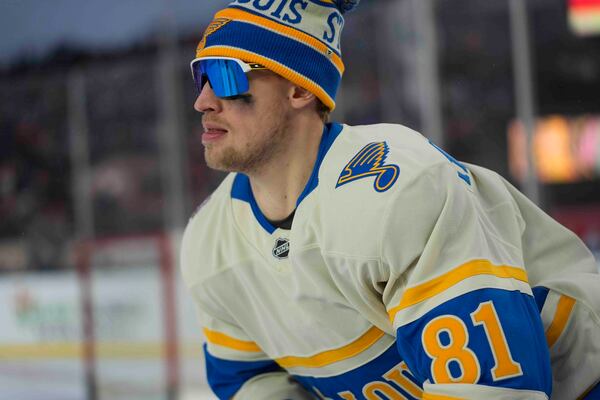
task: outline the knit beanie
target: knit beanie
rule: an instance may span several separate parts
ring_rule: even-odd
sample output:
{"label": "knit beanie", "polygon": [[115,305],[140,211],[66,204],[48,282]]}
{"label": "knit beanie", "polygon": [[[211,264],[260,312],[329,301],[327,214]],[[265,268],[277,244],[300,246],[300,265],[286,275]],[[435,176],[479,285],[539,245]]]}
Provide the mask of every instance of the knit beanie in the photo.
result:
{"label": "knit beanie", "polygon": [[237,58],[249,63],[258,63],[299,86],[308,90],[318,98],[332,111],[335,107],[335,99],[344,69],[341,54],[340,40],[344,22],[343,14],[355,8],[360,0],[235,0],[224,9],[216,13],[213,20],[206,30],[197,48],[196,57],[230,57]]}

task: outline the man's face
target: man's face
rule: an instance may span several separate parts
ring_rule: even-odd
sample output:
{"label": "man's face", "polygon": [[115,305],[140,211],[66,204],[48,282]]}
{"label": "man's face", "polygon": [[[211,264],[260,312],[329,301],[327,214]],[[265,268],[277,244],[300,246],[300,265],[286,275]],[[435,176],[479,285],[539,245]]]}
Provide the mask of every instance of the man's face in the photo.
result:
{"label": "man's face", "polygon": [[202,120],[203,127],[202,142],[205,147],[205,158],[209,167],[223,171],[252,173],[267,165],[275,156],[285,149],[288,129],[288,121],[291,110],[288,100],[291,83],[268,70],[248,72],[250,88],[248,93],[237,99],[229,100],[217,98],[208,84],[204,86],[194,105],[195,110],[203,113]]}

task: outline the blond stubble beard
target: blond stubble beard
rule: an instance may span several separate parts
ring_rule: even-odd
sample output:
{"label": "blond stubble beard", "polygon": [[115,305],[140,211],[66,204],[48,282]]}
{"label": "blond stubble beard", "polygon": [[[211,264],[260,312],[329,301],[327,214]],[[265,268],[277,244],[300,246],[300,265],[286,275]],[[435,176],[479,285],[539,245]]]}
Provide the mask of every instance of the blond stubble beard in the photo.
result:
{"label": "blond stubble beard", "polygon": [[241,149],[230,146],[225,148],[220,152],[216,152],[213,145],[209,144],[205,146],[205,158],[208,166],[213,169],[228,172],[241,172],[246,174],[256,172],[267,166],[276,156],[282,152],[288,142],[287,138],[290,132],[289,127],[288,116],[281,108],[269,114],[277,119],[273,125],[269,128],[268,133],[261,138],[260,141],[252,141],[253,138],[247,143],[245,148]]}

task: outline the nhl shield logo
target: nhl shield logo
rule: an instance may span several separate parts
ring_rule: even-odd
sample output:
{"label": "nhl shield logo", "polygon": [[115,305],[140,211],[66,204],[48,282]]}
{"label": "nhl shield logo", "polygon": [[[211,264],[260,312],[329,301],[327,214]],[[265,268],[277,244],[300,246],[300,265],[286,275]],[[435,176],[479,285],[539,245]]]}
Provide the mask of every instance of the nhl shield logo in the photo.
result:
{"label": "nhl shield logo", "polygon": [[289,239],[285,238],[278,238],[272,251],[273,256],[278,259],[284,259],[288,257],[289,255]]}

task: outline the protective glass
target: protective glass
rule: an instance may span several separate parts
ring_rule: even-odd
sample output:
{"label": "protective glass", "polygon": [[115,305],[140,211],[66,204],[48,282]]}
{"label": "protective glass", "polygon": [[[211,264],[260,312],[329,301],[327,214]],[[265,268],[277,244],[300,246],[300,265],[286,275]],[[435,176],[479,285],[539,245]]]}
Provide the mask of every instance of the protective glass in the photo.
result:
{"label": "protective glass", "polygon": [[265,67],[259,64],[249,64],[235,58],[219,57],[204,57],[194,59],[190,64],[194,81],[199,94],[207,81],[218,98],[227,98],[240,95],[249,91],[249,82],[246,73],[252,70],[259,69],[265,69]]}

